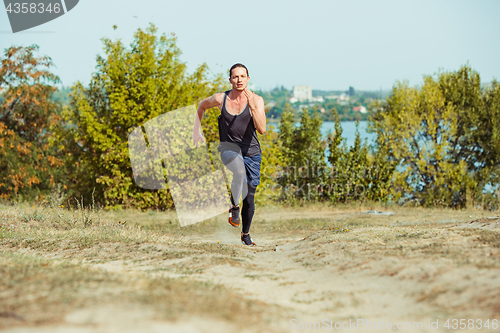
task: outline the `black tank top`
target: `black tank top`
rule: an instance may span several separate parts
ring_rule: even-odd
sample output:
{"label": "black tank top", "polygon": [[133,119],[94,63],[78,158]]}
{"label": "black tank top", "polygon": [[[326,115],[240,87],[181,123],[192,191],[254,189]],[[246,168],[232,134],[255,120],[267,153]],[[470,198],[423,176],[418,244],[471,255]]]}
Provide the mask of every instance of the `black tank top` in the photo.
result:
{"label": "black tank top", "polygon": [[260,154],[261,152],[260,144],[257,138],[256,130],[248,104],[242,112],[236,115],[233,115],[228,112],[226,108],[226,100],[230,91],[225,91],[223,102],[221,109],[221,114],[218,118],[219,128],[219,133],[221,145],[218,147],[221,150],[231,149],[231,144],[224,145],[224,142],[235,144],[239,146],[243,156],[252,156]]}

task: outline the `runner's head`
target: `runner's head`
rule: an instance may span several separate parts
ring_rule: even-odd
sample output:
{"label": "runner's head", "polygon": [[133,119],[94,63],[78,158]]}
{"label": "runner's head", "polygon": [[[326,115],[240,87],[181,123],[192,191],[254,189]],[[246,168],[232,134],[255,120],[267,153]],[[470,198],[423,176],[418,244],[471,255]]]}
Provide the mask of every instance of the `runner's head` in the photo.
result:
{"label": "runner's head", "polygon": [[248,70],[245,65],[244,65],[240,63],[237,63],[233,65],[230,69],[229,76],[231,77],[233,73],[232,74],[233,69],[238,68],[244,68],[246,71],[247,76],[249,77]]}
{"label": "runner's head", "polygon": [[250,77],[249,77],[247,68],[242,64],[238,63],[234,65],[233,65],[230,70],[230,76],[229,80],[234,90],[243,91],[247,86]]}

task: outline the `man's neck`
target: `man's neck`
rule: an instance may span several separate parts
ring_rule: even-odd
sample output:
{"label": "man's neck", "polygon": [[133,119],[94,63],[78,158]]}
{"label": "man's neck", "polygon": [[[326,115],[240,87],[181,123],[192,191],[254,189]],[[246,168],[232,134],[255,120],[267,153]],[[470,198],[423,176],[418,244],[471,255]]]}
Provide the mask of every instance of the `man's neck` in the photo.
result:
{"label": "man's neck", "polygon": [[239,91],[233,88],[229,94],[230,99],[235,100],[240,100],[245,97],[244,95],[244,91]]}

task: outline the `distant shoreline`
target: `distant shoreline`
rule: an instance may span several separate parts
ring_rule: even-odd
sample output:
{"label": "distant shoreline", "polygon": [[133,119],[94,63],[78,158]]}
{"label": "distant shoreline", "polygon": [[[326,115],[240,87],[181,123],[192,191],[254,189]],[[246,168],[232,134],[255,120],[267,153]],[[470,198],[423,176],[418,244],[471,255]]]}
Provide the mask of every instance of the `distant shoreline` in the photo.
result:
{"label": "distant shoreline", "polygon": [[[279,124],[281,119],[279,118],[267,118],[266,120],[268,124],[273,124],[271,125]],[[341,123],[350,122],[354,122],[357,120],[341,120]],[[335,121],[331,121],[330,120],[326,121],[323,121],[323,123],[332,123]],[[361,122],[368,122],[368,120],[358,120]]]}

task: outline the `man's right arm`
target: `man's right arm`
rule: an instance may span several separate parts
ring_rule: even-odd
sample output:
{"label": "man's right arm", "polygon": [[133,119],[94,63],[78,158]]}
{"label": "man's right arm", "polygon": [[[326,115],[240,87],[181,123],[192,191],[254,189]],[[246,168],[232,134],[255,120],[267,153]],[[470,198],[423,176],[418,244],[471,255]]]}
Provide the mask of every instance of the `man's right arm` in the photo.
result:
{"label": "man's right arm", "polygon": [[201,120],[206,110],[215,107],[221,107],[223,100],[223,93],[217,93],[205,99],[200,103],[195,116],[193,130],[193,143],[196,148],[200,140],[204,143],[204,139],[200,132]]}

